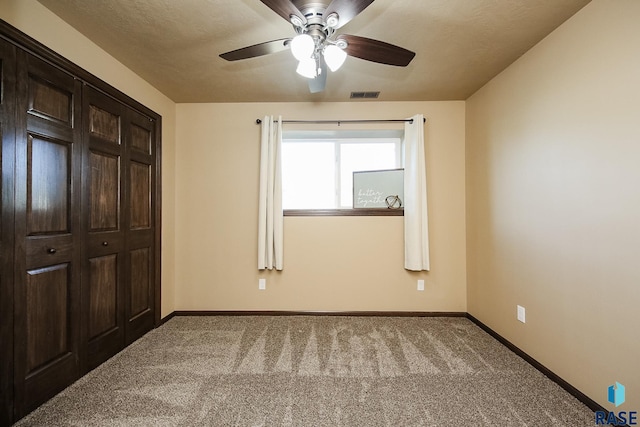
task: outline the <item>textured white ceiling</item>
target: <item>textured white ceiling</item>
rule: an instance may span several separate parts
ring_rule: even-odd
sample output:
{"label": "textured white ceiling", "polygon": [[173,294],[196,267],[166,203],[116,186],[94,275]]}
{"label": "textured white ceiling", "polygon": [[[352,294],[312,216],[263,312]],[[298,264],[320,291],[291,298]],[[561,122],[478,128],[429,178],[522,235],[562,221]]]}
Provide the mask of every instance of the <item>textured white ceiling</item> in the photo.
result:
{"label": "textured white ceiling", "polygon": [[[295,73],[296,61],[288,51],[229,63],[219,57],[221,53],[266,41],[294,36],[293,26],[257,0],[37,0],[176,102],[281,102],[304,101],[347,101],[351,91],[381,91],[379,101],[463,100],[468,97],[584,6],[590,0],[377,0],[338,32],[381,40],[416,52],[416,57],[407,68],[384,65],[349,57],[341,70],[329,74],[326,90],[319,94],[309,94],[306,80]],[[299,7],[305,0],[294,0]]]}

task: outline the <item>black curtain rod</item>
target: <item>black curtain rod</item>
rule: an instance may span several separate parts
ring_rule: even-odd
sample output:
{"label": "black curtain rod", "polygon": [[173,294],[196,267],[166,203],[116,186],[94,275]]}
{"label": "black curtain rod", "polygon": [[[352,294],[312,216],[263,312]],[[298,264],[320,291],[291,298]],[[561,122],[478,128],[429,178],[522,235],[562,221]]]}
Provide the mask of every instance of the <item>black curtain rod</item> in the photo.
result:
{"label": "black curtain rod", "polygon": [[[385,120],[317,120],[313,121],[303,120],[283,120],[283,124],[337,124],[338,126],[343,123],[397,123],[406,122],[413,123],[413,119],[387,119]],[[256,124],[261,124],[263,120],[259,119],[256,119]],[[423,122],[426,122],[426,118],[423,118]]]}

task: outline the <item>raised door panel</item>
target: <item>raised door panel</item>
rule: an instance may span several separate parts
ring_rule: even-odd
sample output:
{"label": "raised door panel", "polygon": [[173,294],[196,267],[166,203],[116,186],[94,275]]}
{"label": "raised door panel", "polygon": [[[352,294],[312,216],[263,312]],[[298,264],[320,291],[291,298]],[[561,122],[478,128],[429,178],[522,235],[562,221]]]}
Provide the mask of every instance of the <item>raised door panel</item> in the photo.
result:
{"label": "raised door panel", "polygon": [[[154,278],[153,245],[149,244],[148,246],[138,247],[129,250],[128,262],[129,262],[129,278],[127,313],[127,343],[131,343],[154,327]],[[147,236],[151,237],[153,233],[151,232],[139,233],[131,242],[131,246],[142,245],[146,245]]]}
{"label": "raised door panel", "polygon": [[151,227],[151,166],[133,161],[130,164],[130,229],[143,229]]}
{"label": "raised door panel", "polygon": [[[107,100],[95,91],[89,88],[86,89],[93,92],[89,96],[93,99],[88,106],[88,129],[89,133],[92,137],[96,137],[115,144],[120,144],[121,127],[120,106],[115,104],[115,101]],[[104,103],[106,108],[109,108],[113,111],[109,111],[91,103],[92,101]]]}
{"label": "raised door panel", "polygon": [[59,123],[63,126],[73,127],[73,91],[68,88],[58,86],[55,82],[49,81],[36,75],[30,75],[28,89],[28,110],[29,114],[41,117],[47,120]]}
{"label": "raised door panel", "polygon": [[117,314],[117,281],[118,264],[117,255],[111,255],[93,258],[89,260],[89,275],[88,279],[89,305],[89,320],[88,324],[89,334],[89,340],[93,340],[103,334],[107,333],[117,327],[118,323]]}
{"label": "raised door panel", "polygon": [[73,303],[71,296],[76,278],[72,270],[71,264],[65,263],[27,271],[25,283],[27,307],[25,332],[26,354],[23,391],[21,395],[27,411],[53,396],[57,392],[71,382],[77,375],[77,350],[74,317],[69,315]]}
{"label": "raised door panel", "polygon": [[131,149],[148,155],[152,155],[152,130],[146,128],[132,122],[131,127]]}
{"label": "raised door panel", "polygon": [[126,219],[122,214],[124,201],[122,168],[125,161],[125,149],[121,141],[124,107],[120,103],[92,88],[85,86],[83,94],[84,129],[86,173],[84,177],[83,205],[87,207],[86,230],[87,252],[83,262],[86,279],[83,284],[84,303],[86,307],[86,328],[82,333],[82,343],[87,349],[86,369],[92,369],[122,349],[125,343],[125,283],[126,279],[124,258],[125,230],[123,223]]}
{"label": "raised door panel", "polygon": [[89,230],[92,232],[117,230],[119,225],[120,185],[120,156],[116,155],[103,153],[96,151],[90,151],[90,168],[91,172],[90,189],[90,217]]}
{"label": "raised door panel", "polygon": [[70,180],[72,164],[71,151],[72,141],[61,141],[28,133],[27,160],[27,234],[31,236],[35,235],[69,233],[71,224],[70,217],[70,209],[71,191]]}
{"label": "raised door panel", "polygon": [[135,318],[151,310],[152,304],[150,292],[152,288],[151,278],[152,274],[151,269],[151,252],[150,248],[141,248],[130,251],[131,280],[130,305],[131,318]]}
{"label": "raised door panel", "polygon": [[59,360],[69,355],[71,348],[68,317],[67,318],[68,306],[69,282],[71,278],[68,264],[61,264],[48,267],[27,271],[26,290],[26,296],[28,308],[26,326],[27,358],[26,369],[27,379],[34,373]]}
{"label": "raised door panel", "polygon": [[82,249],[80,218],[81,135],[78,128],[81,84],[68,74],[23,51],[17,51],[17,79],[19,83],[17,98],[15,185],[15,235],[16,241],[14,303],[14,367],[15,417],[20,417],[52,396],[78,377],[80,354],[78,342],[80,319],[80,256]]}
{"label": "raised door panel", "polygon": [[13,231],[14,215],[14,180],[13,175],[15,151],[15,79],[16,75],[15,62],[16,49],[8,43],[0,39],[0,168],[2,172],[0,176],[0,344],[0,425],[10,425],[13,417],[13,277],[14,235]]}

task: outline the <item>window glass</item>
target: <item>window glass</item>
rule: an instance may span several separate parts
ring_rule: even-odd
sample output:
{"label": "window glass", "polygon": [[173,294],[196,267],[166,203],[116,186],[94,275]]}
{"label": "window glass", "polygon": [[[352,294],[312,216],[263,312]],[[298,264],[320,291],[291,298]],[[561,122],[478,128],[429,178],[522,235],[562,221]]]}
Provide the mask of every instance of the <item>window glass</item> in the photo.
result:
{"label": "window glass", "polygon": [[353,172],[401,168],[401,134],[396,131],[354,131],[341,133],[311,132],[296,132],[294,136],[283,136],[282,153],[282,169],[283,209],[300,209],[304,210],[323,209],[349,209],[353,207]]}
{"label": "window glass", "polygon": [[341,207],[351,208],[353,205],[353,171],[360,171],[393,169],[398,167],[396,156],[397,144],[393,142],[380,142],[378,143],[344,143],[340,144],[340,170],[341,174],[340,191],[340,203]]}
{"label": "window glass", "polygon": [[335,144],[331,142],[307,142],[287,143],[283,142],[282,149],[282,169],[283,209],[328,209],[335,208]]}

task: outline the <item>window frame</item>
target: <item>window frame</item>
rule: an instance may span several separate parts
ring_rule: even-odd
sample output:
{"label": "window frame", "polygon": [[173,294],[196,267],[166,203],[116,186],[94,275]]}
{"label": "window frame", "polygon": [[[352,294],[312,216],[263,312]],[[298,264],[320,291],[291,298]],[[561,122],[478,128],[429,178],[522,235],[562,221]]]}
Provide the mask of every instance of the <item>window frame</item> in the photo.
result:
{"label": "window frame", "polygon": [[[335,188],[334,196],[337,205],[341,204],[341,144],[368,143],[374,142],[385,143],[392,142],[396,144],[396,167],[402,167],[403,160],[404,131],[395,129],[376,130],[337,130],[333,131],[319,130],[304,131],[296,130],[283,132],[282,143],[329,142],[334,143],[335,163]],[[395,209],[387,208],[352,208],[342,207],[338,208],[285,209],[283,209],[283,216],[404,216],[404,208]]]}

